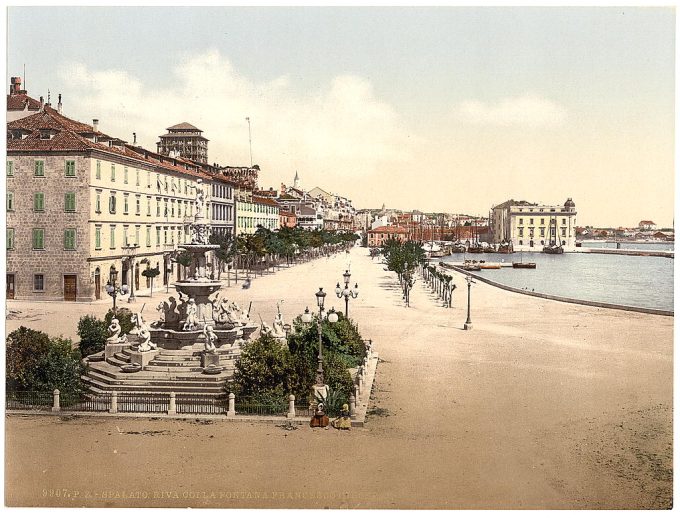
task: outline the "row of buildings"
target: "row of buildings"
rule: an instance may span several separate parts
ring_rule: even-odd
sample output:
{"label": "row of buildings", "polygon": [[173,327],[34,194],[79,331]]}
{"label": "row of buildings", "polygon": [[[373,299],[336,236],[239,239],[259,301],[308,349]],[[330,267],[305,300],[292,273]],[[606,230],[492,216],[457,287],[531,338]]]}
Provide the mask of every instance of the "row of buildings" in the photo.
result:
{"label": "row of buildings", "polygon": [[246,167],[223,166],[208,163],[207,140],[200,129],[186,122],[167,128],[153,152],[138,145],[134,133],[132,143],[101,132],[97,118],[89,125],[63,115],[61,96],[55,109],[49,100],[31,98],[21,87],[21,78],[12,78],[7,103],[7,128],[6,197],[7,298],[88,301],[99,299],[106,295],[104,288],[115,272],[120,284],[134,284],[135,289],[148,287],[149,281],[139,274],[148,266],[159,268],[163,285],[180,278],[180,269],[175,260],[179,245],[190,240],[189,227],[195,216],[197,188],[205,193],[204,217],[210,222],[212,233],[230,236],[254,233],[260,227],[277,231],[281,226],[349,230],[354,229],[354,211],[350,200],[316,188],[308,192],[300,188],[297,173],[293,188],[282,187],[280,192],[258,189],[260,169],[257,165]]}
{"label": "row of buildings", "polygon": [[487,217],[478,217],[460,214],[409,212],[396,211],[383,208],[379,211],[362,212],[367,235],[367,246],[372,247],[381,246],[388,238],[395,238],[401,240],[432,241],[445,241],[465,243],[511,243],[515,251],[541,251],[545,245],[560,244],[566,251],[576,247],[576,209],[574,203],[570,197],[563,205],[548,205],[522,201],[509,200],[493,207]]}

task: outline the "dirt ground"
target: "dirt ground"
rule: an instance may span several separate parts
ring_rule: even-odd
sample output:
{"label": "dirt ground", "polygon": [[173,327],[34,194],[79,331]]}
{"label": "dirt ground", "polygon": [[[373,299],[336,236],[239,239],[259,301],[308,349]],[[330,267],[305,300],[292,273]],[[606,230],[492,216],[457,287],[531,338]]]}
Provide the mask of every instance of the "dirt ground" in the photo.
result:
{"label": "dirt ground", "polygon": [[[326,305],[344,309],[344,301],[335,299],[334,286],[349,263],[362,295],[350,303],[350,312],[366,338],[372,338],[381,358],[366,426],[346,432],[300,427],[289,429],[273,424],[213,421],[45,416],[7,416],[6,421],[5,493],[7,506],[31,506],[316,508],[591,509],[666,509],[672,505],[672,398],[673,318],[567,304],[506,292],[481,283],[472,286],[472,330],[465,332],[465,281],[457,276],[453,309],[443,308],[419,281],[413,289],[410,308],[404,308],[394,275],[368,257],[365,248],[300,265],[254,280],[249,291],[234,286],[224,293],[242,303],[253,301],[253,313],[271,322],[279,299],[286,319],[315,306],[314,292],[321,286],[329,293]],[[9,308],[33,313],[27,326],[72,335],[79,315],[88,312],[104,315],[106,304],[38,304],[13,301]]]}

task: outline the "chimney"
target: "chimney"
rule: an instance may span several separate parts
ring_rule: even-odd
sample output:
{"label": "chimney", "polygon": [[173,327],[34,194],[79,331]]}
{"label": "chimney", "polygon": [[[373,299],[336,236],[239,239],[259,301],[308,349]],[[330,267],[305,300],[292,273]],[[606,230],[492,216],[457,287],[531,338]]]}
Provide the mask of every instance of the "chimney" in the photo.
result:
{"label": "chimney", "polygon": [[11,78],[10,89],[10,95],[16,95],[20,93],[21,91],[21,77],[13,77]]}
{"label": "chimney", "polygon": [[93,119],[93,124],[92,122],[93,130],[94,132],[98,132],[98,127],[99,119]]}
{"label": "chimney", "polygon": [[136,132],[133,132],[133,145],[135,145],[136,147],[137,143]]}
{"label": "chimney", "polygon": [[40,111],[42,112],[44,109],[44,97],[42,96],[40,96]]}
{"label": "chimney", "polygon": [[60,115],[62,112],[62,102],[61,98],[62,96],[60,93],[58,96],[58,101],[57,110]]}

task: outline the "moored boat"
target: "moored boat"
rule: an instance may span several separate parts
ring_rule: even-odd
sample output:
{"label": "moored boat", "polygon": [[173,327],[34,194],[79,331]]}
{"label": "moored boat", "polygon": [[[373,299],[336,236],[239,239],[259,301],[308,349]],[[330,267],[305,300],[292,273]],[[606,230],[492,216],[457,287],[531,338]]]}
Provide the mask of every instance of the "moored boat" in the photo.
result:
{"label": "moored boat", "polygon": [[527,263],[519,262],[513,262],[512,265],[513,268],[517,268],[534,269],[536,268],[536,263],[531,262]]}

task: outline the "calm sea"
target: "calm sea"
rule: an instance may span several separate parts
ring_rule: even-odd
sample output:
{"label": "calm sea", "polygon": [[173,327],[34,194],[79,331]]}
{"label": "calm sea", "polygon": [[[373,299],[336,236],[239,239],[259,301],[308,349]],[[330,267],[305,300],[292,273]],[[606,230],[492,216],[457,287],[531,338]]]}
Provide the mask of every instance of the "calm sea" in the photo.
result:
{"label": "calm sea", "polygon": [[[664,310],[673,310],[674,295],[673,290],[673,275],[674,259],[660,257],[611,255],[580,253],[568,253],[557,255],[527,252],[510,254],[466,254],[465,258],[490,262],[533,262],[537,264],[537,269],[522,269],[504,268],[493,270],[482,270],[475,273],[490,279],[513,287],[541,293],[598,302],[612,303]],[[454,254],[440,260],[457,263],[464,260],[463,254]],[[642,249],[653,250],[665,249],[645,242]]]}

